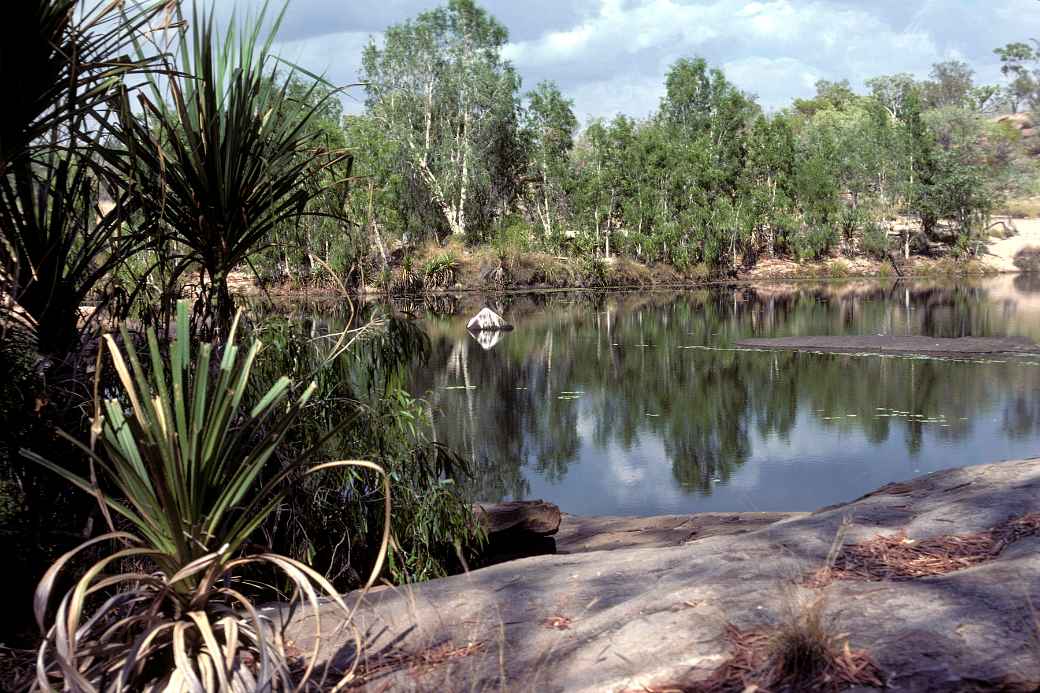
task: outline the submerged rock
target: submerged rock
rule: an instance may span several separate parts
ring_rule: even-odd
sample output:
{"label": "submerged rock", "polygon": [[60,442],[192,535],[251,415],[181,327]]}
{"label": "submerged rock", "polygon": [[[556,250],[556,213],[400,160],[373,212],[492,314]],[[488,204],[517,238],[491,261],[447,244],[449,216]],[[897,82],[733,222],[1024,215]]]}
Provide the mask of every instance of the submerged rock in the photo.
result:
{"label": "submerged rock", "polygon": [[743,339],[736,342],[737,347],[765,349],[831,352],[841,353],[870,352],[889,354],[947,356],[963,356],[1012,353],[1023,354],[1040,354],[1040,345],[1025,337],[970,337],[948,338],[921,336],[877,335],[851,335],[847,336],[796,336],[792,337]]}
{"label": "submerged rock", "polygon": [[490,331],[509,330],[513,329],[512,325],[506,322],[503,317],[488,307],[483,307],[467,324],[467,329],[471,331]]}
{"label": "submerged rock", "polygon": [[[359,669],[372,690],[483,690],[601,691],[675,689],[712,674],[734,655],[731,633],[773,626],[808,604],[823,599],[829,630],[873,658],[891,691],[1037,690],[1040,680],[1035,607],[1040,604],[1040,537],[1035,513],[1040,512],[1040,460],[1022,460],[938,472],[905,483],[891,484],[855,501],[787,519],[741,535],[713,536],[663,548],[635,548],[527,558],[425,583],[347,597],[350,604],[362,601],[352,623],[366,644]],[[881,536],[907,545],[956,547],[958,557],[922,572],[888,571],[885,553],[869,553]],[[322,639],[318,664],[342,671],[358,658],[339,612],[325,606]],[[303,652],[311,650],[313,622],[302,619],[290,624],[288,635]],[[987,553],[966,561],[964,547],[977,545]],[[821,580],[820,571],[832,564],[836,573]],[[1030,523],[1009,523],[1009,518],[1034,518]]]}

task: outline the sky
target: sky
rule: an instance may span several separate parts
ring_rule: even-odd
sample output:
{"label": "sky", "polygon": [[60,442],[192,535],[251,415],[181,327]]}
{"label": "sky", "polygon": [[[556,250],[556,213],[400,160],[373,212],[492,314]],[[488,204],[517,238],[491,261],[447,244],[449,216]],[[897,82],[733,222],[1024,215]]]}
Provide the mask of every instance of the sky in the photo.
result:
{"label": "sky", "polygon": [[[723,69],[730,81],[752,94],[767,111],[782,108],[795,98],[813,96],[817,79],[847,80],[860,91],[866,78],[905,71],[924,79],[933,63],[951,58],[966,61],[976,70],[976,81],[993,83],[1002,80],[993,48],[1040,35],[1040,1],[1030,0],[487,0],[481,4],[507,28],[511,39],[504,53],[517,69],[527,90],[542,80],[554,80],[573,102],[580,121],[622,113],[640,118],[657,109],[667,68],[681,57],[701,57]],[[357,82],[362,48],[371,40],[379,41],[384,28],[441,4],[433,0],[290,0],[278,44],[283,56],[342,85]],[[215,0],[221,12],[255,7],[262,0]],[[344,98],[348,112],[360,111],[364,92],[356,88]]]}

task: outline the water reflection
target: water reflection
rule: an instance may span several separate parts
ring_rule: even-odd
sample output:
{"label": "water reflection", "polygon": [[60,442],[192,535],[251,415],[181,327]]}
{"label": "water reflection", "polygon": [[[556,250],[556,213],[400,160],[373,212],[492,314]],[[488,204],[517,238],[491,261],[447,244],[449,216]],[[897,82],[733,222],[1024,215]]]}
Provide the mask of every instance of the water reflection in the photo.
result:
{"label": "water reflection", "polygon": [[493,349],[504,337],[508,333],[500,330],[486,331],[469,332],[470,336],[486,351]]}
{"label": "water reflection", "polygon": [[428,312],[423,324],[433,344],[427,364],[413,368],[411,388],[432,401],[439,440],[464,452],[477,463],[472,493],[483,499],[536,496],[547,498],[576,513],[643,514],[705,510],[806,510],[854,497],[885,482],[944,467],[1036,454],[1040,432],[1040,367],[1026,358],[955,360],[746,351],[731,347],[741,337],[810,334],[920,334],[949,337],[1020,334],[1040,339],[1040,298],[1011,276],[987,282],[957,285],[860,282],[823,285],[769,285],[666,294],[560,294],[511,297],[502,306],[516,330],[490,348],[465,331],[466,305],[455,304],[448,316]]}

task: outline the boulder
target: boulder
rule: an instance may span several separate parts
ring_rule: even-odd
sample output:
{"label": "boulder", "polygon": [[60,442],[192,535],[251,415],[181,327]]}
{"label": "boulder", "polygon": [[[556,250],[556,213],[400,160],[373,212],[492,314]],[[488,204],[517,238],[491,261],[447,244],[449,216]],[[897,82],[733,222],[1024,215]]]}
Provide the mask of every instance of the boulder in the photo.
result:
{"label": "boulder", "polygon": [[474,505],[474,514],[487,533],[487,542],[475,563],[481,567],[538,555],[555,554],[557,550],[556,540],[552,537],[558,531],[561,521],[561,512],[556,505],[540,500],[494,503],[479,503]]}
{"label": "boulder", "polygon": [[[946,691],[1034,691],[1040,686],[1036,607],[1040,604],[1040,543],[1034,514],[1040,512],[1040,460],[1022,460],[944,471],[885,487],[854,501],[785,520],[739,535],[713,536],[678,545],[532,557],[416,585],[345,596],[365,649],[359,653],[340,611],[325,605],[317,665],[338,672],[358,664],[356,685],[374,690],[471,690],[603,691],[693,689],[684,683],[712,675],[737,656],[732,633],[774,628],[810,603],[824,604],[828,632],[846,635],[853,650],[864,650],[877,666],[888,691],[923,693]],[[918,543],[946,542],[961,551],[981,544],[987,552],[979,561],[955,561],[944,571],[892,577],[816,580],[827,566],[854,573],[845,556],[878,540],[905,553]],[[314,620],[301,612],[287,627],[287,635],[303,653],[314,647]],[[1007,532],[1009,518],[1033,517],[1033,530]],[[977,539],[992,534],[1003,527],[998,543]]]}
{"label": "boulder", "polygon": [[513,329],[511,325],[506,322],[503,317],[488,307],[483,307],[467,324],[467,329],[471,331],[486,331],[509,330]]}
{"label": "boulder", "polygon": [[558,506],[542,500],[533,500],[529,501],[514,501],[495,503],[474,503],[474,512],[478,520],[489,535],[510,532],[516,534],[522,533],[543,536],[553,535],[558,531],[561,521],[561,513]]}

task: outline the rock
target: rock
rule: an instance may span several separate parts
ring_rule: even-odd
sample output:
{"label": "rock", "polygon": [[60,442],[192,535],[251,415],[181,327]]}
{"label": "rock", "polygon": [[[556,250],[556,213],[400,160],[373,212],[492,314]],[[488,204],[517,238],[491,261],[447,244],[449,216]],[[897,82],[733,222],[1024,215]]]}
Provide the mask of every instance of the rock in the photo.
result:
{"label": "rock", "polygon": [[553,536],[560,527],[561,513],[556,505],[540,500],[496,503],[479,503],[474,505],[474,514],[487,532],[487,541],[475,563],[482,567],[533,556],[557,553],[557,545]]}
{"label": "rock", "polygon": [[507,532],[522,533],[544,536],[556,534],[561,524],[561,511],[556,505],[540,500],[531,501],[514,501],[498,503],[478,503],[474,505],[474,512],[478,520],[489,534],[494,534]]}
{"label": "rock", "polygon": [[575,553],[633,548],[667,547],[714,536],[745,534],[783,520],[804,516],[809,513],[748,512],[732,513],[705,512],[696,514],[643,517],[578,516],[564,513],[559,531],[555,536],[558,553]]}
{"label": "rock", "polygon": [[942,356],[1011,353],[1033,354],[1040,353],[1040,347],[1031,340],[1023,337],[974,337],[944,338],[921,336],[876,335],[861,335],[857,336],[807,336],[743,339],[736,342],[738,347],[843,353],[869,352],[899,354],[913,354]]}
{"label": "rock", "polygon": [[[905,532],[906,542],[990,530],[1011,518],[1040,511],[1040,460],[1022,460],[938,472],[905,483],[891,484],[856,501],[787,519],[741,535],[713,536],[665,548],[636,548],[528,558],[426,583],[347,596],[348,605],[359,604],[353,623],[364,640],[363,671],[372,690],[469,690],[607,691],[655,689],[716,670],[731,654],[726,628],[769,627],[809,600],[824,599],[832,633],[846,633],[853,649],[865,649],[881,669],[889,690],[898,692],[1036,690],[1040,682],[1035,606],[1040,604],[1040,537],[1024,534],[986,562],[944,574],[898,581],[835,581],[813,586],[804,580],[824,567],[833,548]],[[349,628],[344,630],[340,613],[325,605],[318,664],[341,670],[357,659]],[[286,636],[304,653],[314,646],[313,621],[301,614],[287,626]]]}
{"label": "rock", "polygon": [[484,331],[507,330],[514,329],[501,316],[489,308],[484,306],[467,324],[467,329],[471,331]]}
{"label": "rock", "polygon": [[489,351],[495,347],[503,338],[507,331],[502,330],[490,331],[482,330],[477,332],[469,332],[470,336],[478,343],[483,350]]}

